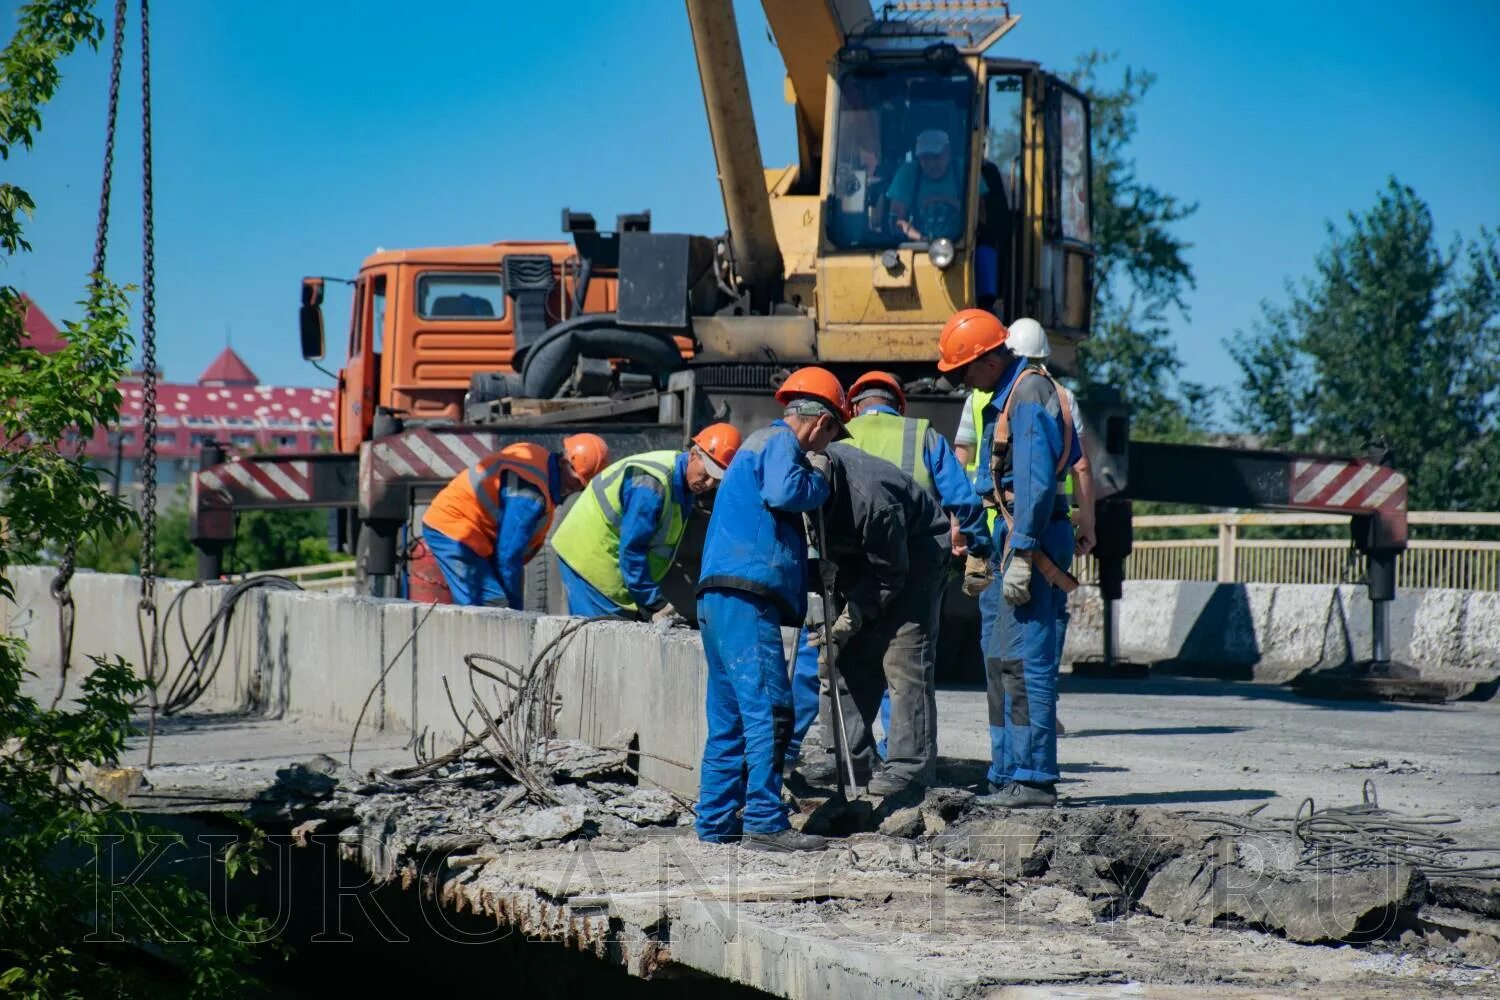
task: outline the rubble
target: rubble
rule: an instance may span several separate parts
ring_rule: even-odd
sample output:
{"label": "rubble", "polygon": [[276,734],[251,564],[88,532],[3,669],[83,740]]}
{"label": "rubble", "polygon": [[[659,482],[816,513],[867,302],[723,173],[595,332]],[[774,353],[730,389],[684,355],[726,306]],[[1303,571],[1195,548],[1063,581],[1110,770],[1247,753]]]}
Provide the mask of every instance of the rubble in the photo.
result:
{"label": "rubble", "polygon": [[1201,855],[1175,858],[1153,877],[1139,903],[1148,912],[1184,923],[1214,924],[1229,921],[1280,932],[1290,940],[1308,943],[1372,939],[1392,930],[1399,911],[1420,904],[1426,895],[1426,880],[1415,869],[1405,866],[1326,873],[1300,878],[1255,872],[1234,863],[1221,864],[1211,857]]}

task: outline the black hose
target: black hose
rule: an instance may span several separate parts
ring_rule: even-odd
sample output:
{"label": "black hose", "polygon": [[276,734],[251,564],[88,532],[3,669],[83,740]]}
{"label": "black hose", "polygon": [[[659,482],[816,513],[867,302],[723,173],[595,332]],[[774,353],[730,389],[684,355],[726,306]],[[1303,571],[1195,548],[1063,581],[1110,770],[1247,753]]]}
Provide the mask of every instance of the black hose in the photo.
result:
{"label": "black hose", "polygon": [[622,358],[649,372],[660,381],[664,375],[685,366],[673,335],[663,330],[620,327],[615,313],[599,313],[578,316],[552,327],[527,351],[522,364],[523,393],[530,398],[553,398],[568,380],[579,357],[602,358]]}
{"label": "black hose", "polygon": [[174,715],[192,706],[208,688],[222,663],[230,646],[230,627],[240,599],[253,590],[301,590],[300,585],[288,578],[269,574],[244,579],[226,588],[217,608],[195,640],[189,637],[181,604],[187,594],[203,586],[205,581],[198,581],[183,589],[174,597],[162,619],[161,627],[165,632],[175,612],[186,658],[175,674],[168,677],[169,667],[163,670],[161,710],[163,715]]}

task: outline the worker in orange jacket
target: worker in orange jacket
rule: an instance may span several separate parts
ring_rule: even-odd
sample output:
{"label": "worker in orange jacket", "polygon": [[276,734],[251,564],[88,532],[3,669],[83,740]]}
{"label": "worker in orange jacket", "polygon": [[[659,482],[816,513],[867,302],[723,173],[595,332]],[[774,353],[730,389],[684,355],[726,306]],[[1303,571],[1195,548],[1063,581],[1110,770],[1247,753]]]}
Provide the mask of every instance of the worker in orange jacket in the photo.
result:
{"label": "worker in orange jacket", "polygon": [[582,433],[565,437],[561,454],[529,442],[518,442],[485,456],[473,467],[458,475],[435,497],[423,518],[423,538],[436,559],[456,605],[523,608],[523,567],[544,545],[557,507],[568,496],[579,491],[610,462],[608,444],[596,434]]}

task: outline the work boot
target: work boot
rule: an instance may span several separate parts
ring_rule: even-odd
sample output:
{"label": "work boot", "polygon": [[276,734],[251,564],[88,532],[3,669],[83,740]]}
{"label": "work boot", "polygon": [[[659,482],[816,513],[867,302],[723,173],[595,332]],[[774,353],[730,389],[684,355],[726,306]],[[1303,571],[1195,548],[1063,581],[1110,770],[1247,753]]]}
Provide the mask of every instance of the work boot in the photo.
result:
{"label": "work boot", "polygon": [[1004,808],[1053,808],[1056,804],[1057,798],[1055,784],[1035,784],[1016,781],[1011,781],[999,789],[991,782],[989,794],[977,797],[976,801],[983,805]]}
{"label": "work boot", "polygon": [[823,837],[803,833],[791,827],[776,833],[747,833],[742,836],[741,844],[745,849],[758,851],[771,852],[818,851],[826,849],[827,841]]}
{"label": "work boot", "polygon": [[803,759],[796,765],[796,770],[807,783],[817,785],[827,785],[837,782],[838,772],[836,762],[831,754],[825,754],[811,760]]}
{"label": "work boot", "polygon": [[870,795],[880,797],[888,797],[907,792],[919,792],[925,787],[921,782],[896,776],[886,769],[882,769],[875,774],[868,783],[867,790]]}

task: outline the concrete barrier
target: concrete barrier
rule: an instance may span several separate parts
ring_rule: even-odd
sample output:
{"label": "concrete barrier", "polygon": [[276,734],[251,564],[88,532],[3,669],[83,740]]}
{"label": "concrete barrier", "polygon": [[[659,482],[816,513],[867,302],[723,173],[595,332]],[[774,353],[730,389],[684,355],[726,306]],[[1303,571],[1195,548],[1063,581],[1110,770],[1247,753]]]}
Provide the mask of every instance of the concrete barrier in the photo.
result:
{"label": "concrete barrier", "polygon": [[[430,754],[458,745],[474,692],[497,706],[504,696],[495,683],[478,677],[472,693],[464,653],[484,652],[524,670],[550,644],[557,661],[558,735],[614,746],[638,740],[643,778],[686,795],[695,794],[704,733],[705,661],[695,632],[660,633],[648,626],[621,622],[594,623],[569,635],[578,619],[493,609],[424,606],[401,601],[282,591],[248,593],[235,609],[224,654],[206,676],[197,709],[307,718],[351,729],[368,697],[362,731],[415,734]],[[1119,615],[1120,653],[1168,671],[1278,682],[1370,655],[1370,608],[1363,587],[1128,582]],[[1483,684],[1500,677],[1500,593],[1436,591],[1402,592],[1391,611],[1393,654],[1436,678]],[[69,693],[75,693],[92,654],[141,662],[136,578],[80,573],[71,585],[77,610]],[[30,642],[31,692],[49,701],[58,686],[57,606],[50,594],[51,569],[20,568],[12,572],[16,596],[5,608],[7,631]],[[186,643],[197,638],[219,607],[226,588],[162,581],[157,598],[162,613],[180,593],[182,602],[162,633],[166,662],[175,673],[186,660]],[[1065,660],[1097,654],[1100,646],[1098,591],[1090,589],[1075,594]]]}
{"label": "concrete barrier", "polygon": [[[1283,683],[1307,671],[1334,667],[1370,657],[1372,649],[1371,607],[1364,586],[1234,584],[1158,581],[1129,581],[1119,608],[1117,636],[1121,655],[1172,672]],[[1400,591],[1390,610],[1392,656],[1420,668],[1425,677],[1481,684],[1500,678],[1500,593],[1447,590]],[[1101,601],[1097,589],[1085,588],[1074,593],[1064,662],[1097,655],[1102,646]]]}
{"label": "concrete barrier", "polygon": [[548,643],[557,640],[560,651],[556,686],[563,700],[556,726],[560,737],[582,739],[600,745],[624,746],[635,738],[643,755],[639,763],[643,779],[693,797],[697,792],[697,770],[706,733],[704,711],[707,668],[697,634],[686,630],[663,634],[646,625],[606,622],[592,624],[565,638],[566,630],[580,619],[550,616],[539,621],[533,642],[538,655]]}

